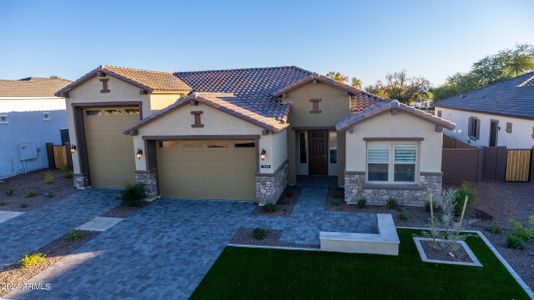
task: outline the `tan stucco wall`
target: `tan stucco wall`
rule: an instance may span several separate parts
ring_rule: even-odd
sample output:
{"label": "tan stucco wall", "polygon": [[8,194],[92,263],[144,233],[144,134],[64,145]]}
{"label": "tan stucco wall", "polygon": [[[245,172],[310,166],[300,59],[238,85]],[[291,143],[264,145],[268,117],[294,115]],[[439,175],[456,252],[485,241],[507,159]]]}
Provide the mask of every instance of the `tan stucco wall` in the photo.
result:
{"label": "tan stucco wall", "polygon": [[155,111],[160,110],[174,103],[180,98],[186,95],[184,94],[186,93],[175,93],[171,94],[151,94],[149,95],[150,101],[150,110]]}
{"label": "tan stucco wall", "polygon": [[386,112],[367,120],[355,126],[353,132],[345,131],[346,135],[346,171],[366,171],[366,142],[363,138],[392,137],[415,138],[423,138],[424,140],[419,143],[419,151],[418,155],[420,172],[441,172],[442,148],[442,132],[435,132],[435,124],[403,112],[399,112],[394,115],[389,112]]}
{"label": "tan stucco wall", "polygon": [[[111,92],[107,93],[100,93],[102,85],[98,77],[94,77],[83,83],[69,92],[69,98],[65,98],[68,119],[68,123],[71,145],[78,145],[74,123],[73,109],[72,104],[77,103],[117,102],[142,101],[143,118],[151,114],[149,103],[149,96],[140,93],[140,89],[130,84],[118,79],[111,77],[106,77],[109,78],[108,86]],[[74,171],[76,173],[80,173],[79,161],[78,154],[72,155]]]}
{"label": "tan stucco wall", "polygon": [[[270,168],[259,168],[260,173],[272,174],[281,163],[287,159],[287,148],[285,145],[286,135],[285,130],[279,133],[275,134],[262,135],[262,128],[254,124],[242,120],[235,117],[202,104],[195,106],[188,104],[169,113],[155,121],[150,123],[139,129],[138,135],[134,137],[134,147],[137,152],[138,147],[145,152],[144,145],[143,136],[191,136],[214,135],[228,136],[231,135],[259,135],[260,137],[258,148],[259,153],[262,149],[266,150],[267,156],[265,160],[258,162],[263,165],[270,165]],[[191,111],[202,111],[201,119],[204,127],[200,128],[194,128],[190,126],[194,123],[194,117]],[[144,159],[136,160],[136,170],[146,170],[146,163]]]}
{"label": "tan stucco wall", "polygon": [[[334,126],[341,119],[350,114],[350,98],[345,91],[340,89],[331,87],[319,82],[315,84],[310,83],[303,86],[288,93],[283,102],[292,104],[292,108],[290,113],[289,120],[292,126]],[[319,108],[322,112],[317,114],[311,113],[312,107],[311,99],[320,99]]]}

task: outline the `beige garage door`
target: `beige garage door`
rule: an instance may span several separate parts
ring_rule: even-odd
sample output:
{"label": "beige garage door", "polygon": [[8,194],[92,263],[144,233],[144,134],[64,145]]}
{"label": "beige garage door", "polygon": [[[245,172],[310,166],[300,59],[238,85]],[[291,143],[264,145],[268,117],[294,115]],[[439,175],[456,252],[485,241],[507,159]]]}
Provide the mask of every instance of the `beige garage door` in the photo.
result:
{"label": "beige garage door", "polygon": [[134,182],[135,160],[132,137],[122,134],[123,130],[139,121],[139,112],[138,108],[92,108],[84,110],[84,123],[88,154],[89,168],[91,185],[97,187],[123,187],[126,182]]}
{"label": "beige garage door", "polygon": [[167,141],[159,142],[157,154],[158,177],[161,195],[183,198],[204,199],[221,199],[254,200],[255,196],[256,150],[254,141],[237,141],[223,140],[219,141],[209,140],[192,140],[190,141]]}

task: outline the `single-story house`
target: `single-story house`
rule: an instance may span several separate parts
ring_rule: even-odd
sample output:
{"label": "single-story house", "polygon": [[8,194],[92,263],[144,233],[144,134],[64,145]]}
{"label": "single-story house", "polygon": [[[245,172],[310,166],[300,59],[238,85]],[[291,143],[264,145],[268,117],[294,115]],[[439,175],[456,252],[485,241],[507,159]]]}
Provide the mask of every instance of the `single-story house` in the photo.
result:
{"label": "single-story house", "polygon": [[452,121],[458,126],[453,130],[447,130],[446,133],[464,142],[477,146],[503,146],[516,149],[531,149],[534,145],[534,71],[514,78],[500,81],[494,84],[440,101],[435,103],[435,114]]}
{"label": "single-story house", "polygon": [[56,78],[37,78],[31,77],[18,80],[0,80],[0,150],[0,179],[48,167],[48,161],[45,143],[61,144],[63,139],[68,138],[67,118],[64,98],[53,96],[57,90],[67,85],[69,81]]}
{"label": "single-story house", "polygon": [[294,66],[186,72],[160,72],[109,66],[100,66],[59,91],[55,95],[66,98],[73,155],[76,187],[120,187],[126,182],[144,183],[149,195],[199,199],[233,199],[257,201],[260,205],[276,202],[286,186],[298,184],[298,176],[337,176],[338,185],[345,188],[346,202],[355,203],[364,196],[369,203],[384,203],[390,195],[405,204],[423,205],[431,193],[436,196],[441,193],[441,153],[443,128],[452,129],[454,124],[446,120],[393,101],[387,101],[377,96]]}

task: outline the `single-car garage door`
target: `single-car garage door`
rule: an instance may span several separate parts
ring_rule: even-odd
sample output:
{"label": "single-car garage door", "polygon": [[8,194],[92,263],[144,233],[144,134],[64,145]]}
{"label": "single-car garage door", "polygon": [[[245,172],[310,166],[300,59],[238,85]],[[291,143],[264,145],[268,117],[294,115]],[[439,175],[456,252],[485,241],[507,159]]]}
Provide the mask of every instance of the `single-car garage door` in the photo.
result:
{"label": "single-car garage door", "polygon": [[138,108],[126,108],[122,107],[114,108],[92,108],[84,110],[84,123],[91,185],[97,187],[123,187],[126,182],[134,182],[135,160],[132,137],[123,134],[123,130],[138,122],[140,117]]}
{"label": "single-car garage door", "polygon": [[199,199],[222,199],[255,200],[256,148],[255,141],[225,140],[188,140],[186,141],[165,141],[159,142],[157,153],[157,163],[160,194],[164,196]]}

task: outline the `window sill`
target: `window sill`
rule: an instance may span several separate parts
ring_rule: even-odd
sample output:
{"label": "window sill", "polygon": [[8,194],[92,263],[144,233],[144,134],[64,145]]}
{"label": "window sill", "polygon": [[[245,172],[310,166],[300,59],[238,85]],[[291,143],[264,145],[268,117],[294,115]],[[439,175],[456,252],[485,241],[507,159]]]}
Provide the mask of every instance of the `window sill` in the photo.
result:
{"label": "window sill", "polygon": [[373,184],[375,183],[365,183],[363,186],[364,189],[375,189],[396,190],[423,190],[424,188],[418,184],[395,184],[379,183]]}

